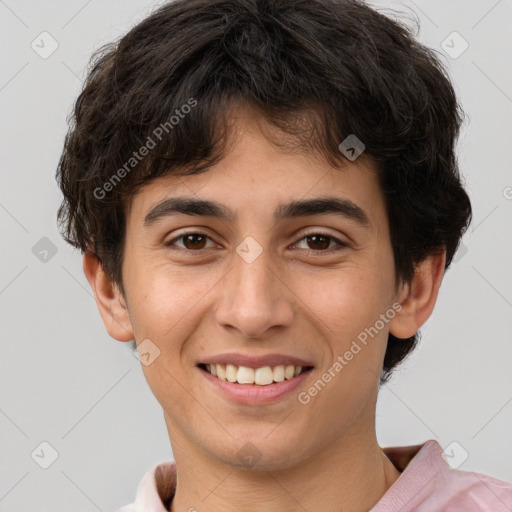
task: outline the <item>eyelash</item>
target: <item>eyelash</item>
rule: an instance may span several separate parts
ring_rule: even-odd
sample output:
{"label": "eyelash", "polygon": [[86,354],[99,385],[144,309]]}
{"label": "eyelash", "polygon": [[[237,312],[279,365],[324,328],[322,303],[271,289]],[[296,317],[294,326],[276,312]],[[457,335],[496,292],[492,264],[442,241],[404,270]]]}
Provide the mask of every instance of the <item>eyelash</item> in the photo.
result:
{"label": "eyelash", "polygon": [[[315,232],[306,233],[301,237],[297,243],[307,238],[315,235],[319,235],[337,243],[338,247],[333,249],[333,248],[321,250],[302,249],[308,254],[313,254],[317,256],[325,253],[330,254],[348,247],[348,243],[343,242],[337,238],[329,234],[315,231]],[[192,231],[183,233],[177,237],[163,244],[165,246],[180,251],[184,251],[190,253],[194,253],[194,255],[201,255],[211,248],[205,248],[196,250],[183,248],[177,248],[173,247],[175,242],[184,238],[190,235],[200,235],[212,240],[209,236],[204,233],[195,231]]]}

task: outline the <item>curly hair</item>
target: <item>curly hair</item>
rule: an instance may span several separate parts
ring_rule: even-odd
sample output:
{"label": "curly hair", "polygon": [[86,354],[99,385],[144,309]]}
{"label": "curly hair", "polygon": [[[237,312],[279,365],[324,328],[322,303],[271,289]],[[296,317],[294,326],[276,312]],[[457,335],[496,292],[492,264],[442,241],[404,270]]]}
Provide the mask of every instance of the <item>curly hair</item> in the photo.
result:
{"label": "curly hair", "polygon": [[[235,103],[257,107],[274,126],[291,135],[301,149],[319,151],[333,165],[343,165],[344,158],[338,144],[353,133],[365,144],[364,156],[375,162],[388,216],[397,282],[411,282],[416,266],[432,253],[446,250],[446,271],[473,216],[470,200],[462,185],[454,148],[464,116],[448,75],[435,51],[417,42],[410,28],[357,0],[177,0],[161,6],[117,41],[106,45],[92,55],[83,89],[74,106],[56,176],[64,197],[57,216],[63,239],[82,251],[92,252],[124,295],[122,269],[127,204],[141,186],[165,174],[190,175],[205,172],[225,155],[229,107]],[[419,339],[419,332],[405,340],[389,335],[380,383],[387,382],[394,368],[413,350]]]}

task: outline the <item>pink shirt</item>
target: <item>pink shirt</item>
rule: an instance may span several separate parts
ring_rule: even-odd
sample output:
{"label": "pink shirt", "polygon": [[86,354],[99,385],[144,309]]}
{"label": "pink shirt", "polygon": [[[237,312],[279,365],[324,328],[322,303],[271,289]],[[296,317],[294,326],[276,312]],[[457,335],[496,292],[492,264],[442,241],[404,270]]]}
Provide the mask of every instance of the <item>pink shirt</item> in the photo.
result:
{"label": "pink shirt", "polygon": [[[429,440],[421,445],[382,448],[384,452],[400,472],[400,476],[369,512],[512,512],[512,484],[482,474],[452,469],[446,460],[442,448],[436,440]],[[168,512],[175,491],[176,483],[176,470],[174,462],[165,462],[156,465],[145,474],[138,488],[135,502],[120,509],[116,512]]]}

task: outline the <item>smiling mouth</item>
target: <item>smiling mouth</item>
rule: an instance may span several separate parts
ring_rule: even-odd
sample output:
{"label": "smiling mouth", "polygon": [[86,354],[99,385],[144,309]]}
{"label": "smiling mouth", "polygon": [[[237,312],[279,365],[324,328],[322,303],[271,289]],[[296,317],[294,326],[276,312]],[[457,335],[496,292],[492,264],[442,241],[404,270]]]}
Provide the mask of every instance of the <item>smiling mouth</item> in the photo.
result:
{"label": "smiling mouth", "polygon": [[280,365],[274,366],[265,366],[258,368],[252,368],[244,366],[239,366],[231,364],[198,364],[199,368],[220,380],[237,384],[248,385],[266,386],[272,384],[290,380],[302,374],[312,370],[313,366]]}

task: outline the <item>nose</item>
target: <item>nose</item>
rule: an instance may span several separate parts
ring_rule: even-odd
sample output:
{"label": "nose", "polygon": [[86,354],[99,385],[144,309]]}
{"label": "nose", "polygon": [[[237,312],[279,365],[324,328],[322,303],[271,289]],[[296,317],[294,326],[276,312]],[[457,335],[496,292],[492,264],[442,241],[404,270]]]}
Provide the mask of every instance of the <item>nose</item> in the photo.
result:
{"label": "nose", "polygon": [[217,323],[225,328],[237,329],[245,338],[259,339],[264,338],[268,331],[273,328],[290,326],[294,317],[293,294],[283,276],[283,272],[275,269],[267,250],[263,251],[254,261],[250,263],[236,253],[233,259],[233,266],[225,277],[225,281],[221,286],[221,294],[216,311],[216,317]]}

